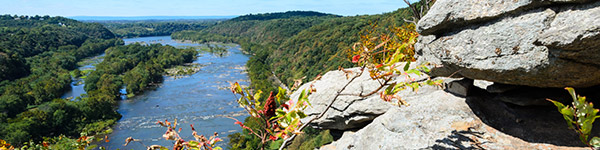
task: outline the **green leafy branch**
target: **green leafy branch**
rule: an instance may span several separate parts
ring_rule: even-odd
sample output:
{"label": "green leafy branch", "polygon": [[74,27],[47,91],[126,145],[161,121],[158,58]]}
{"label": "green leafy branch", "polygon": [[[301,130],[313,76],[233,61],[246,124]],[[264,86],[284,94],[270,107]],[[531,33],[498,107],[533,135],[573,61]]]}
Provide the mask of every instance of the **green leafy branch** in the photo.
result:
{"label": "green leafy branch", "polygon": [[570,129],[575,130],[579,135],[580,140],[587,145],[593,150],[596,148],[600,148],[600,137],[594,137],[589,139],[595,119],[600,118],[597,114],[600,110],[594,108],[592,103],[587,103],[586,98],[575,94],[575,89],[568,87],[564,89],[566,89],[572,97],[573,101],[572,106],[567,106],[557,101],[547,99],[551,102],[557,107],[559,112],[562,114]]}
{"label": "green leafy branch", "polygon": [[[441,86],[442,80],[433,80],[429,78],[418,80],[413,77],[420,77],[430,71],[427,63],[422,64],[412,67],[410,63],[415,61],[414,54],[414,47],[418,34],[414,29],[414,24],[405,24],[404,26],[392,29],[390,34],[386,34],[378,36],[372,36],[376,33],[368,29],[361,38],[361,42],[355,44],[349,52],[352,62],[360,66],[359,72],[355,72],[341,68],[339,69],[345,73],[349,81],[338,91],[333,99],[325,109],[317,116],[312,118],[299,128],[301,130],[309,124],[316,120],[321,119],[332,106],[339,96],[344,95],[352,95],[362,97],[367,97],[379,93],[381,98],[385,101],[390,102],[394,99],[398,99],[398,105],[409,105],[397,94],[401,91],[410,88],[415,92],[423,85]],[[353,81],[367,71],[372,79],[379,82],[380,86],[367,94],[344,94],[342,93]],[[281,150],[286,147],[288,142],[294,139],[295,135],[284,141],[279,150]],[[407,80],[397,82],[393,80],[403,75]],[[373,29],[377,26],[373,24]]]}
{"label": "green leafy branch", "polygon": [[241,122],[231,117],[237,122],[234,124],[239,124],[240,126],[261,139],[261,149],[264,149],[266,145],[269,141],[275,141],[279,139],[287,139],[301,133],[303,126],[300,120],[308,116],[302,111],[311,105],[308,100],[308,96],[315,90],[311,89],[302,91],[298,99],[294,100],[290,99],[286,94],[286,90],[279,88],[278,94],[276,96],[272,91],[269,96],[265,101],[264,104],[260,102],[262,92],[260,90],[254,93],[248,89],[242,88],[237,82],[232,84],[230,88],[233,93],[241,96],[237,101],[239,105],[251,115],[251,117],[255,118],[261,121],[264,126],[256,128],[252,128],[245,125]]}

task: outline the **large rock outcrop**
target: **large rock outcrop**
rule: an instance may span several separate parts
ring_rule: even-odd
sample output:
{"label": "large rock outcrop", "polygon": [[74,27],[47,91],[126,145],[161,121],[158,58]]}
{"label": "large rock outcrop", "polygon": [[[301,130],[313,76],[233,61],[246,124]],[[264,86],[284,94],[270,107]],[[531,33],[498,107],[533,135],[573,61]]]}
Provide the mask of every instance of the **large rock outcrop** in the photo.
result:
{"label": "large rock outcrop", "polygon": [[[469,79],[463,79],[437,78],[445,81],[446,88],[427,86],[421,88],[416,92],[407,89],[398,94],[411,105],[399,107],[390,102],[384,102],[377,94],[366,98],[348,95],[369,92],[376,89],[379,83],[370,79],[369,75],[363,74],[347,87],[338,100],[321,119],[311,123],[315,127],[325,129],[333,129],[343,133],[339,139],[321,149],[419,149],[584,149],[584,145],[578,140],[578,135],[567,127],[561,115],[554,106],[545,106],[525,107],[506,103],[495,98],[501,93],[490,93],[487,89],[492,85],[488,82]],[[313,106],[304,111],[311,116],[317,116],[322,112],[341,88],[347,83],[348,79],[345,73],[341,71],[330,71],[319,80],[304,84],[298,89],[308,89],[312,86],[317,91],[308,97]],[[562,91],[566,96],[560,97],[556,100],[565,100],[569,98],[567,92]],[[291,95],[292,99],[297,99],[300,90]],[[599,128],[593,131],[597,137],[600,132]],[[511,96],[515,99],[528,98],[521,96]],[[499,92],[504,91],[496,87],[492,91]],[[359,72],[357,68],[350,69],[353,73]],[[393,81],[401,81],[405,78],[400,77]]]}
{"label": "large rock outcrop", "polygon": [[[337,101],[333,104],[331,109],[325,113],[323,117],[313,122],[317,127],[325,129],[346,130],[364,127],[366,125],[378,116],[386,112],[391,106],[380,99],[378,94],[369,97],[363,98],[354,95],[362,93],[366,94],[377,88],[380,84],[376,81],[371,79],[368,73],[364,73],[353,82],[343,91],[342,96],[339,96]],[[318,116],[330,103],[334,98],[337,93],[349,80],[343,71],[332,71],[323,75],[321,79],[305,84],[298,89],[308,90],[312,84],[317,91],[308,96],[313,107],[306,108],[305,113],[309,116]],[[349,69],[347,70],[352,72],[351,75],[354,75],[359,72],[359,68]],[[290,95],[293,100],[297,99],[299,92],[297,92]]]}
{"label": "large rock outcrop", "polygon": [[[430,74],[444,80],[447,88],[431,87],[421,87],[417,93],[406,89],[399,95],[411,105],[407,107],[399,107],[381,100],[377,94],[366,98],[361,98],[350,94],[366,93],[376,89],[380,85],[364,74],[346,88],[341,97],[322,118],[311,123],[319,128],[337,130],[343,132],[340,138],[320,149],[538,149],[584,149],[585,145],[580,142],[577,134],[568,128],[561,115],[554,106],[531,106],[548,104],[547,98],[568,102],[569,96],[562,88],[566,86],[591,88],[578,88],[579,94],[592,95],[590,99],[600,99],[597,93],[600,83],[600,47],[600,1],[594,0],[503,0],[493,1],[471,0],[438,0],[426,16],[420,20],[417,28],[422,35],[415,47],[420,61],[432,62],[436,68]],[[324,75],[322,79],[303,85],[299,89],[308,89],[312,86],[317,90],[309,98],[314,107],[306,110],[309,115],[315,116],[322,112],[348,80],[345,73],[341,71],[333,71]],[[461,80],[439,77],[452,75],[459,77],[467,77]],[[600,136],[600,128],[594,128],[592,136]],[[298,93],[293,93],[292,99],[298,98]],[[393,81],[403,81],[402,76]],[[354,67],[353,72],[359,71]]]}
{"label": "large rock outcrop", "polygon": [[438,0],[429,12],[419,22],[417,28],[422,35],[416,45],[417,54],[422,55],[421,59],[432,62],[439,67],[432,71],[432,76],[449,76],[453,74],[473,79],[481,79],[505,84],[522,85],[537,87],[588,87],[600,84],[600,51],[600,2],[591,0],[502,0],[492,1],[470,0]]}
{"label": "large rock outcrop", "polygon": [[[419,92],[405,91],[400,94],[411,106],[405,107],[392,107],[385,113],[360,130],[344,132],[341,138],[321,148],[323,150],[335,149],[340,150],[357,149],[355,150],[370,149],[392,150],[403,149],[587,149],[578,139],[577,134],[568,128],[561,116],[554,107],[547,107],[535,108],[510,105],[493,99],[491,94],[482,89],[476,89],[466,97],[457,96],[435,87],[422,87]],[[600,130],[596,129],[594,132],[597,136]]]}

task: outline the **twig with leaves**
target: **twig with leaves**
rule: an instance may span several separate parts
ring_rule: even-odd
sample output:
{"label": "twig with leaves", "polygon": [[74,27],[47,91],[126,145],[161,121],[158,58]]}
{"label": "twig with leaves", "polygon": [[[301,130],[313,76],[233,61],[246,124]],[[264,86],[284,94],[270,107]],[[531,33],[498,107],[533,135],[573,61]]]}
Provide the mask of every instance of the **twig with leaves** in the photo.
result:
{"label": "twig with leaves", "polygon": [[576,94],[573,88],[568,87],[564,89],[566,89],[572,97],[573,101],[572,106],[567,106],[557,101],[549,99],[547,100],[551,102],[558,108],[558,111],[562,114],[570,129],[575,130],[579,135],[581,142],[589,146],[593,150],[596,148],[600,149],[600,138],[598,137],[588,138],[591,134],[593,124],[596,118],[600,118],[600,115],[596,115],[599,111],[598,109],[594,109],[593,104],[586,101],[586,97],[583,97]]}
{"label": "twig with leaves", "polygon": [[[353,50],[352,62],[361,66],[358,73],[353,76],[341,89],[337,91],[334,98],[320,114],[312,118],[301,126],[298,130],[302,130],[314,121],[323,117],[338,99],[338,97],[344,95],[343,92],[347,87],[365,72],[369,72],[372,79],[379,82],[380,86],[373,91],[364,95],[361,93],[356,95],[362,97],[367,97],[379,92],[382,99],[389,102],[397,98],[399,106],[408,104],[397,95],[399,91],[410,88],[416,91],[420,86],[429,85],[434,85],[441,86],[441,80],[432,80],[428,78],[420,80],[411,77],[411,75],[422,76],[424,72],[429,72],[426,64],[419,65],[411,69],[411,62],[414,61],[414,44],[418,35],[414,30],[414,25],[406,25],[401,28],[395,28],[394,32],[397,37],[386,36],[374,37],[368,37],[372,32],[362,37],[363,41],[354,45]],[[285,140],[279,149],[282,150],[296,137],[296,134]],[[404,74],[407,79],[405,82],[392,82],[392,80]],[[340,70],[344,72],[348,78],[352,71],[345,70],[341,67]],[[398,62],[407,62],[399,70]]]}

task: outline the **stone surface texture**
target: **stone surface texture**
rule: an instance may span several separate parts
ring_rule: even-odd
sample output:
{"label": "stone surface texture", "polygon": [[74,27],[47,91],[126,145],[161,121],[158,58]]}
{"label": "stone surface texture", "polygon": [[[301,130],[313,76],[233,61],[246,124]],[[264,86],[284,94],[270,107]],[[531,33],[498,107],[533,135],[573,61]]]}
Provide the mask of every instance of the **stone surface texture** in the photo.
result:
{"label": "stone surface texture", "polygon": [[[410,149],[549,149],[587,149],[580,142],[576,133],[568,129],[561,116],[554,107],[533,108],[510,105],[494,99],[494,93],[487,93],[484,89],[472,90],[467,97],[457,96],[437,87],[426,86],[415,92],[408,90],[399,93],[410,105],[400,107],[391,105],[385,113],[377,117],[367,125],[357,130],[346,130],[341,137],[332,143],[319,148],[325,150],[347,150],[378,149],[387,150]],[[456,79],[442,79],[448,82],[457,82]],[[593,133],[600,133],[597,128]],[[319,126],[325,128],[329,127]]]}
{"label": "stone surface texture", "polygon": [[[386,112],[391,106],[380,99],[378,94],[369,97],[363,98],[357,96],[347,95],[350,94],[355,94],[354,95],[362,93],[367,94],[381,85],[376,81],[371,79],[368,72],[359,77],[344,90],[342,94],[346,94],[339,97],[333,105],[333,106],[322,118],[312,122],[321,128],[328,129],[345,130],[363,127],[364,126],[369,123],[376,117]],[[312,107],[306,108],[305,113],[310,117],[319,115],[330,103],[334,98],[337,93],[349,80],[348,76],[342,71],[332,71],[323,75],[320,80],[313,81],[300,86],[299,91],[309,89],[311,85],[317,90],[309,96]],[[348,69],[352,75],[358,74],[359,70],[358,68]],[[300,93],[296,92],[291,95],[291,100],[296,100]]]}
{"label": "stone surface texture", "polygon": [[[357,94],[365,94],[377,89],[379,82],[371,80],[367,72],[359,77],[343,91],[330,110],[321,118],[310,124],[320,129],[333,129],[342,135],[333,142],[320,148],[341,150],[352,149],[379,149],[386,150],[409,149],[588,149],[579,141],[578,134],[568,128],[560,113],[545,98],[568,102],[570,96],[562,88],[569,86],[578,88],[578,93],[586,95],[591,99],[600,99],[600,85],[600,38],[600,1],[592,0],[437,0],[430,11],[419,22],[417,29],[421,34],[415,47],[419,61],[431,62],[434,68],[430,74],[432,78],[444,80],[445,88],[426,86],[417,91],[405,90],[399,93],[400,97],[411,105],[398,107],[392,102],[385,102],[376,94],[366,97],[358,97]],[[318,116],[329,104],[352,76],[347,75],[359,72],[359,68],[353,68],[346,71],[331,71],[324,75],[321,79],[304,84],[299,89],[315,88],[316,92],[308,97],[314,106],[304,111],[311,117]],[[594,128],[592,136],[600,136],[600,128]],[[300,92],[295,92],[291,97],[296,100]],[[404,81],[403,76],[392,81]],[[600,122],[596,122],[594,126],[599,126]],[[444,78],[450,76],[459,78]],[[307,124],[308,119],[302,121]]]}
{"label": "stone surface texture", "polygon": [[422,35],[415,46],[421,60],[433,62],[437,67],[432,71],[431,76],[448,76],[453,75],[507,84],[532,86],[537,87],[588,87],[600,84],[600,61],[600,28],[600,1],[554,0],[508,0],[490,1],[468,0],[438,0],[417,26]]}
{"label": "stone surface texture", "polygon": [[[470,87],[466,95],[454,94],[443,88],[429,86],[421,87],[418,91],[406,90],[400,92],[399,96],[408,102],[409,106],[397,106],[392,102],[385,102],[376,95],[364,98],[345,95],[335,102],[323,118],[311,123],[315,127],[323,129],[333,129],[344,134],[332,143],[324,146],[319,149],[381,149],[385,150],[408,149],[586,149],[578,139],[578,135],[568,128],[561,116],[554,106],[545,106],[525,107],[503,102],[498,93],[491,93],[477,86],[473,86],[470,79],[463,80],[454,78],[438,78],[445,83],[469,81],[464,87]],[[330,71],[320,79],[302,85],[299,89],[308,89],[312,86],[317,91],[308,97],[314,107],[304,110],[311,116],[318,116],[331,101],[335,95],[349,80],[343,71]],[[347,91],[342,92],[342,95],[369,92],[378,87],[379,83],[370,79],[368,75],[364,74],[347,87]],[[517,100],[534,98],[538,95],[546,95],[545,90],[535,93],[537,87],[522,93],[514,90],[502,94],[507,98],[516,99],[518,103],[525,103]],[[556,88],[552,93],[563,93],[552,99],[569,99],[568,93]],[[292,94],[291,99],[297,99],[300,91]],[[596,128],[592,132],[599,136],[600,128]],[[353,68],[347,70],[357,73],[359,68]],[[402,81],[402,76],[394,81]],[[593,93],[598,90],[588,90]]]}

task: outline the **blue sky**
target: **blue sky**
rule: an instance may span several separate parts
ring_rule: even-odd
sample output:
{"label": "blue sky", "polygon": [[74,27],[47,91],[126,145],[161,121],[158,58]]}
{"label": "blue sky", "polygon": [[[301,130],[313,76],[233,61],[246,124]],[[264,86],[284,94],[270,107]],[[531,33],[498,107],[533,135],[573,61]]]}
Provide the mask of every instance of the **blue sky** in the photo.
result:
{"label": "blue sky", "polygon": [[2,5],[0,5],[0,14],[37,15],[66,16],[223,16],[242,15],[252,13],[281,12],[291,10],[309,10],[348,16],[368,14],[378,14],[386,12],[390,12],[402,7],[406,6],[402,0],[3,0]]}

